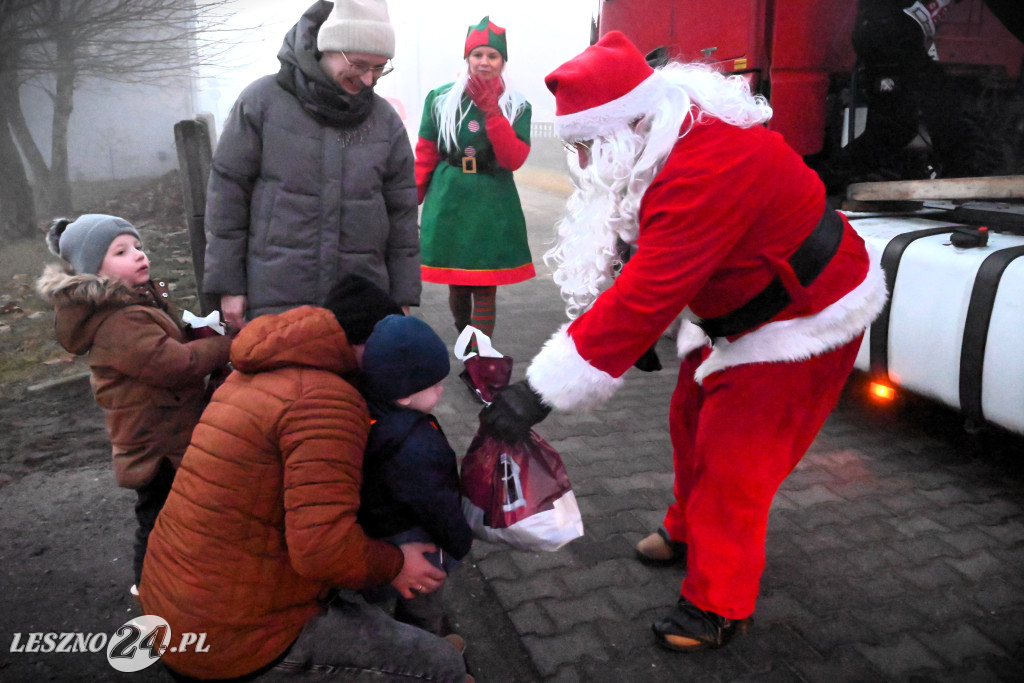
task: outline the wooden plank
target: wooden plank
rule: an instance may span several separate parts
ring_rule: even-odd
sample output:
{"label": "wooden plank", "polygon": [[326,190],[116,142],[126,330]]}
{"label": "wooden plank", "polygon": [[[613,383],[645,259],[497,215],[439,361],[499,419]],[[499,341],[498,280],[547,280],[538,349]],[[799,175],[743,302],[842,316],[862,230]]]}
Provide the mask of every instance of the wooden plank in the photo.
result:
{"label": "wooden plank", "polygon": [[174,127],[175,138],[179,164],[179,177],[181,182],[193,264],[201,315],[207,315],[219,307],[219,297],[203,294],[203,280],[205,257],[205,210],[207,181],[209,177],[212,155],[212,146],[207,122],[200,119],[179,121]]}
{"label": "wooden plank", "polygon": [[849,186],[847,190],[847,199],[866,202],[879,201],[899,201],[941,199],[957,200],[968,199],[1005,199],[1024,198],[1024,175],[968,178],[949,178],[929,180],[920,180],[856,183]]}

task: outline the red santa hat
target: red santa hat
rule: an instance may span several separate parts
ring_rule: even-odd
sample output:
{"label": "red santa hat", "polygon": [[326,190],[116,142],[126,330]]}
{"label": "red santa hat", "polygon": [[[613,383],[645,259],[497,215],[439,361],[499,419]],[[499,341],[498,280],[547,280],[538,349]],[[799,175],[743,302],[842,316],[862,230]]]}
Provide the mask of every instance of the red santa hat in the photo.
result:
{"label": "red santa hat", "polygon": [[586,140],[611,133],[630,124],[650,111],[664,96],[666,84],[663,78],[649,65],[641,52],[619,31],[610,31],[580,54],[559,67],[545,78],[546,85],[555,97],[556,105],[555,128],[560,137],[569,141]]}

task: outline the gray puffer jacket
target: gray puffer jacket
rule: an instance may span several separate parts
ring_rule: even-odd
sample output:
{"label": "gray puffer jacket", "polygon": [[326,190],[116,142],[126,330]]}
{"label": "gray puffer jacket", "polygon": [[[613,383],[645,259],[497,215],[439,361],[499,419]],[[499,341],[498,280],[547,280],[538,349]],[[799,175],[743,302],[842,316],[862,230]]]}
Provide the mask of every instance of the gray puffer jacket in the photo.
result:
{"label": "gray puffer jacket", "polygon": [[[348,95],[319,68],[316,33],[330,11],[331,3],[317,2],[287,35],[278,57],[282,63],[281,74],[258,79],[242,92],[226,123],[212,161],[205,222],[207,242],[203,291],[213,295],[244,294],[248,297],[248,317],[278,312],[305,304],[322,305],[330,288],[346,273],[360,274],[379,285],[401,305],[418,305],[421,291],[417,203],[413,155],[404,125],[392,106],[375,94]],[[324,101],[341,104],[343,121],[324,119]]]}

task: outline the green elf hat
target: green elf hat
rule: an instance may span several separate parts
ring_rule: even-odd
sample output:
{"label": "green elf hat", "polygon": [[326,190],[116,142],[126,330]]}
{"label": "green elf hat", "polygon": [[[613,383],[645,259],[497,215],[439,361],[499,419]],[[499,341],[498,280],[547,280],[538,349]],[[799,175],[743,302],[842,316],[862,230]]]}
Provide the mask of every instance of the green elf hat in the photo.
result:
{"label": "green elf hat", "polygon": [[464,58],[468,57],[472,49],[481,46],[487,46],[499,51],[504,61],[508,61],[505,29],[498,26],[489,20],[489,16],[485,16],[478,24],[469,27],[465,44]]}

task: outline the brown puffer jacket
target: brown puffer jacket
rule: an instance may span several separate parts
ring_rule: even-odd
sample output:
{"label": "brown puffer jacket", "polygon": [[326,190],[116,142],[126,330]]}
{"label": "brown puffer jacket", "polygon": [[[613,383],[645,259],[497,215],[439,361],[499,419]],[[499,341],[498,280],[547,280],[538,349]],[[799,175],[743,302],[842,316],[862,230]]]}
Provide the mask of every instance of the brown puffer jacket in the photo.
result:
{"label": "brown puffer jacket", "polygon": [[235,337],[231,355],[235,370],[215,393],[196,430],[168,498],[149,540],[140,591],[145,613],[166,618],[176,639],[184,632],[206,633],[207,652],[166,652],[161,660],[178,672],[197,678],[230,678],[250,673],[273,661],[297,638],[305,623],[323,609],[320,601],[331,587],[360,588],[388,583],[400,572],[404,557],[396,546],[368,538],[356,522],[362,476],[362,457],[371,422],[364,400],[345,377],[357,370],[355,356],[334,316],[324,309],[307,306],[255,318]]}
{"label": "brown puffer jacket", "polygon": [[57,265],[50,265],[37,282],[37,291],[55,307],[55,329],[57,341],[73,355],[87,354],[95,400],[104,411],[112,446],[114,473],[119,486],[135,489],[151,481],[164,457],[178,467],[206,401],[205,377],[227,363],[231,340],[221,336],[189,341],[176,321],[177,312],[171,307],[165,283],[152,280],[147,287],[133,288],[121,282],[90,275],[72,275]]}

